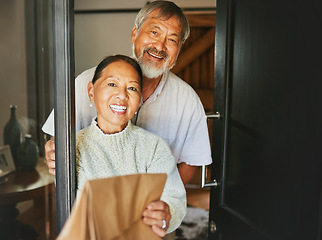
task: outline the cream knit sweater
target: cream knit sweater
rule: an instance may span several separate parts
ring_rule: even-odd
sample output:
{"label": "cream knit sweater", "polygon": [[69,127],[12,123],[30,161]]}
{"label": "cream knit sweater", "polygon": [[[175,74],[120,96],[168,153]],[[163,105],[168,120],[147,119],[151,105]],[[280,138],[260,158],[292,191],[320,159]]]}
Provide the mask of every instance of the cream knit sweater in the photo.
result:
{"label": "cream knit sweater", "polygon": [[168,234],[179,227],[186,213],[186,194],[184,186],[182,182],[173,156],[170,149],[165,141],[161,138],[139,127],[134,125],[129,121],[127,127],[121,132],[114,134],[104,134],[99,128],[96,121],[94,119],[90,126],[82,130],[77,133],[76,148],[77,177],[78,183],[78,189],[81,189],[85,181],[88,180],[123,175],[143,173],[167,173],[168,177],[161,198],[165,202],[169,205],[171,216],[170,226],[167,231]]}

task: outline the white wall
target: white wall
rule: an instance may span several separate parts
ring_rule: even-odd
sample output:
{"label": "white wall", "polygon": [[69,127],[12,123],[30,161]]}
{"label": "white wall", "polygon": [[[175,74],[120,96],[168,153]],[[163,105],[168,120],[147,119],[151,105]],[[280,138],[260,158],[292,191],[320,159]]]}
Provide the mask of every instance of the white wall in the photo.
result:
{"label": "white wall", "polygon": [[[76,76],[86,69],[96,66],[105,56],[118,53],[128,55],[132,54],[130,36],[133,26],[135,17],[137,13],[97,13],[95,14],[75,14],[75,72]],[[130,1],[126,0],[75,0],[75,10],[121,9],[139,9],[144,6],[147,1],[141,0],[134,0]],[[216,0],[175,0],[174,2],[179,6],[183,8],[214,8],[216,5]]]}
{"label": "white wall", "polygon": [[17,105],[17,117],[23,124],[22,118],[27,115],[27,90],[26,86],[27,82],[26,67],[25,26],[25,22],[24,1],[18,0],[0,0],[0,79],[1,83],[0,92],[1,99],[0,104],[0,146],[3,146],[3,130],[10,117],[10,112],[9,105]]}
{"label": "white wall", "polygon": [[134,13],[121,13],[117,14],[111,13],[106,14],[83,14],[75,15],[75,74],[77,75],[87,69],[95,66],[106,56],[114,54],[120,54],[131,55],[131,47],[130,36],[136,14]]}

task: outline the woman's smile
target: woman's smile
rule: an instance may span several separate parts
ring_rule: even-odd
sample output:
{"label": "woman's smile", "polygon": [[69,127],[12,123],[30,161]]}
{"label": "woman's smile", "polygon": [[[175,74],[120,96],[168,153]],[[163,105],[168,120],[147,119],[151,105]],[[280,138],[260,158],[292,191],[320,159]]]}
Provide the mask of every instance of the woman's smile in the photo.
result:
{"label": "woman's smile", "polygon": [[109,106],[113,113],[114,112],[116,114],[125,114],[127,107],[123,105],[116,105],[112,104],[114,105],[109,105]]}

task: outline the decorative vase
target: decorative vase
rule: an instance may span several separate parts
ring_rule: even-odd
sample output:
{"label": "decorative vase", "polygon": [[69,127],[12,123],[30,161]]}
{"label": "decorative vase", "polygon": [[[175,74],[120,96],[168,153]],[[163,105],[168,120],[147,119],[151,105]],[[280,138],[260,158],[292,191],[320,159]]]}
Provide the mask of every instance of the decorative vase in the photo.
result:
{"label": "decorative vase", "polygon": [[25,137],[25,141],[20,145],[18,153],[18,163],[22,171],[29,171],[34,170],[39,158],[39,150],[37,144],[33,141],[31,140],[31,136],[30,134],[26,134]]}
{"label": "decorative vase", "polygon": [[9,121],[8,122],[5,126],[3,136],[4,141],[4,145],[9,145],[11,150],[12,156],[15,163],[16,167],[18,166],[18,158],[17,160],[18,149],[22,141],[22,128],[18,121],[16,117],[16,110],[17,106],[13,105],[10,105],[11,112],[11,116]]}

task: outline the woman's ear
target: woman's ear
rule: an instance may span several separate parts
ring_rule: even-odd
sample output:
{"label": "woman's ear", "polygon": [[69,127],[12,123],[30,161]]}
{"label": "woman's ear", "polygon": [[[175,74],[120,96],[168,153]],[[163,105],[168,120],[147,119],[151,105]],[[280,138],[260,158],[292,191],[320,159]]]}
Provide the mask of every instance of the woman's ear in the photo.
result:
{"label": "woman's ear", "polygon": [[89,98],[92,103],[94,103],[94,86],[92,82],[93,81],[90,81],[87,86],[88,94]]}
{"label": "woman's ear", "polygon": [[137,29],[136,25],[134,25],[132,30],[131,37],[131,43],[134,43],[135,37],[136,37]]}

